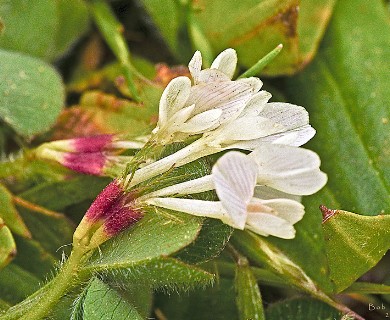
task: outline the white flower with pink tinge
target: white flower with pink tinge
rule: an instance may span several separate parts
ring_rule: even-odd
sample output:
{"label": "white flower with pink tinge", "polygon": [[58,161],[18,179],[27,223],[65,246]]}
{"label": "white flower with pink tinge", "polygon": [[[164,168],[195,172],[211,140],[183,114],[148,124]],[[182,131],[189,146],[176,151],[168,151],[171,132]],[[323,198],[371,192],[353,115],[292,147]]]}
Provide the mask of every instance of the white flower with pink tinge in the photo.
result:
{"label": "white flower with pink tinge", "polygon": [[[316,153],[305,149],[282,145],[264,144],[248,155],[238,152],[230,152],[221,157],[214,166],[211,175],[161,189],[141,197],[136,200],[147,204],[196,215],[219,219],[225,223],[237,229],[247,229],[264,236],[271,235],[286,239],[295,238],[295,229],[293,225],[302,219],[304,212],[304,207],[300,202],[293,200],[294,196],[308,195],[317,192],[326,184],[327,176],[319,170],[320,160]],[[215,189],[220,201],[208,201],[180,198],[176,196],[197,193]],[[266,199],[261,199],[261,191],[254,196],[256,188],[261,188],[265,186],[271,189],[271,198],[269,190]],[[272,194],[277,198],[272,198]]]}

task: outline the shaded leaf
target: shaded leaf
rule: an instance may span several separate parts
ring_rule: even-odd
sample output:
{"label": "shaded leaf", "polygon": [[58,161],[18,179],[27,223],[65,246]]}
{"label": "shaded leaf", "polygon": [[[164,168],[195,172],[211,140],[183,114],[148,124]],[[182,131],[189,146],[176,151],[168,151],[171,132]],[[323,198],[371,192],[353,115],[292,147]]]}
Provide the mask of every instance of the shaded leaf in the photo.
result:
{"label": "shaded leaf", "polygon": [[317,300],[306,298],[297,298],[299,299],[288,300],[288,301],[276,303],[270,306],[266,311],[266,319],[271,320],[278,320],[282,319],[287,320],[330,320],[339,319],[342,315],[339,311],[331,307],[324,303]]}
{"label": "shaded leaf", "polygon": [[252,319],[255,320],[263,320],[265,319],[262,300],[260,290],[254,275],[251,270],[249,265],[247,261],[243,261],[239,260],[236,268],[235,285],[237,293],[237,297],[236,300],[239,313],[239,318],[242,320]]}
{"label": "shaded leaf", "polygon": [[234,286],[231,280],[221,278],[213,287],[208,288],[205,290],[198,290],[189,292],[188,295],[179,295],[173,293],[168,296],[164,296],[160,294],[157,295],[155,304],[158,311],[168,319],[205,320],[235,320],[239,319],[235,303],[235,295]]}
{"label": "shaded leaf", "polygon": [[331,216],[327,217],[323,224],[324,235],[325,239],[331,279],[334,283],[336,292],[340,292],[348,287],[358,278],[377,264],[390,247],[390,215],[370,216],[364,216],[340,210],[327,210]]}
{"label": "shaded leaf", "polygon": [[9,229],[5,224],[3,220],[0,217],[0,269],[6,265],[13,259],[16,254],[16,247],[15,242]]}
{"label": "shaded leaf", "polygon": [[23,136],[29,136],[46,131],[53,125],[62,108],[64,97],[64,92],[62,82],[60,77],[54,69],[42,61],[20,54],[8,51],[0,50],[0,59],[2,62],[2,67],[0,70],[0,117],[16,131]]}

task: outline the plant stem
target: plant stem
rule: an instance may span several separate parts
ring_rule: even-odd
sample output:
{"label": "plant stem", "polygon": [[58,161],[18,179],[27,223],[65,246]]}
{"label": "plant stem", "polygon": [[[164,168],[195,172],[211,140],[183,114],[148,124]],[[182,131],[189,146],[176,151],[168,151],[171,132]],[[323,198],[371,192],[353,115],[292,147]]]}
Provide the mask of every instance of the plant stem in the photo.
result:
{"label": "plant stem", "polygon": [[280,44],[278,46],[257,62],[250,68],[248,70],[238,77],[238,79],[251,77],[253,76],[257,76],[264,68],[266,66],[280,53],[284,45]]}
{"label": "plant stem", "polygon": [[88,258],[90,254],[80,248],[75,248],[68,259],[55,277],[45,286],[17,305],[9,309],[4,315],[0,316],[0,320],[11,320],[15,319],[28,320],[38,320],[44,318],[52,309],[55,304],[76,284],[80,281],[79,277],[79,273],[82,263]]}

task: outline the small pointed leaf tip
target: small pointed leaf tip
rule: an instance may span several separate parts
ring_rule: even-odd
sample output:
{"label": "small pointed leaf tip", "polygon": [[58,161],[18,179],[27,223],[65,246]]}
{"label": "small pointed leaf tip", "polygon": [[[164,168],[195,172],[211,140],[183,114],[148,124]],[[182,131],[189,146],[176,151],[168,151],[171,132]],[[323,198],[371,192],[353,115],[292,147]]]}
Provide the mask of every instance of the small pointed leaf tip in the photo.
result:
{"label": "small pointed leaf tip", "polygon": [[335,215],[336,211],[328,208],[324,205],[320,205],[320,207],[319,207],[322,213],[323,218],[322,223],[324,223],[328,220],[333,216]]}

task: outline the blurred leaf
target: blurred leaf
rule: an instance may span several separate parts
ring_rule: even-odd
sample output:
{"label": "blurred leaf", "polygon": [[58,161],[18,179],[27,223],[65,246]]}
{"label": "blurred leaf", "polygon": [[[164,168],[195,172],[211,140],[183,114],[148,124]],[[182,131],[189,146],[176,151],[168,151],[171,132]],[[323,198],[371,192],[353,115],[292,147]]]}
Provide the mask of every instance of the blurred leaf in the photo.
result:
{"label": "blurred leaf", "polygon": [[55,0],[57,9],[57,13],[58,27],[55,40],[55,57],[63,53],[81,36],[88,30],[89,24],[89,18],[88,9],[85,1],[79,0]]}
{"label": "blurred leaf", "polygon": [[288,301],[276,303],[270,306],[266,311],[266,320],[279,320],[281,319],[286,320],[330,320],[339,319],[342,315],[340,312],[324,303],[313,299],[305,298],[297,298],[299,299],[288,300]]}
{"label": "blurred leaf", "polygon": [[12,199],[12,195],[4,186],[0,184],[0,216],[5,222],[11,231],[24,237],[31,237],[30,233],[16,209],[13,203]]}
{"label": "blurred leaf", "polygon": [[28,137],[48,130],[54,123],[62,107],[64,98],[64,92],[62,83],[60,77],[54,69],[42,61],[21,54],[0,50],[0,59],[2,62],[2,67],[0,70],[0,117],[16,131],[20,134]]}
{"label": "blurred leaf", "polygon": [[242,320],[252,319],[255,320],[263,320],[265,319],[262,300],[260,290],[256,280],[253,274],[247,261],[239,260],[236,268],[235,285],[237,293],[237,297],[236,300],[239,313],[239,318]]}
{"label": "blurred leaf", "polygon": [[79,176],[74,178],[62,181],[43,183],[20,194],[19,197],[46,208],[53,210],[63,210],[67,207],[74,204],[79,203],[85,200],[93,200],[97,195],[110,181],[109,179],[95,177],[93,176]]}
{"label": "blurred leaf", "polygon": [[185,295],[172,294],[163,296],[162,294],[157,294],[155,305],[157,312],[162,314],[166,319],[207,320],[239,320],[235,302],[235,294],[233,281],[221,278],[214,286],[203,290],[192,291]]}
{"label": "blurred leaf", "polygon": [[176,292],[181,291],[185,292],[195,287],[201,287],[203,288],[213,283],[214,275],[207,272],[197,267],[186,264],[176,259],[165,257],[158,258],[155,258],[138,263],[134,263],[131,267],[111,266],[104,271],[104,274],[108,273],[110,281],[121,287],[127,283],[149,284],[152,288],[157,289],[163,288],[166,291],[172,291]]}
{"label": "blurred leaf", "polygon": [[165,2],[163,8],[157,0],[143,0],[143,4],[155,22],[173,52],[180,57],[182,61],[186,61],[191,57],[182,55],[182,43],[186,36],[183,30],[187,27],[185,23],[191,23],[190,30],[194,24],[199,32],[205,34],[213,49],[215,54],[229,47],[236,49],[239,56],[239,62],[245,66],[250,67],[280,43],[284,45],[282,53],[263,72],[270,75],[290,74],[297,71],[311,60],[316,51],[332,12],[336,0],[321,1],[317,0],[290,0],[286,1],[272,0],[251,0],[241,1],[239,7],[236,1],[224,1],[220,0],[206,1],[202,0],[194,2],[193,7],[192,21],[182,21],[185,14],[185,7],[180,5],[179,1],[171,0]]}
{"label": "blurred leaf", "polygon": [[[338,2],[329,28],[318,56],[303,73],[287,81],[287,88],[293,100],[309,109],[312,124],[317,130],[317,134],[309,146],[319,154],[322,160],[322,169],[330,175],[327,187],[322,193],[325,197],[321,203],[367,215],[374,215],[390,212],[390,132],[389,128],[390,110],[388,104],[390,100],[388,69],[385,65],[390,59],[390,26],[382,1],[378,0],[367,2],[363,0],[347,0]],[[351,11],[351,7],[359,8]],[[332,203],[326,203],[329,198]]]}
{"label": "blurred leaf", "polygon": [[334,282],[336,292],[339,292],[350,286],[354,281],[377,264],[390,247],[390,215],[370,216],[364,216],[340,210],[330,211],[333,214],[324,221],[323,226],[330,271],[330,278]]}
{"label": "blurred leaf", "polygon": [[0,0],[0,16],[5,27],[3,33],[0,37],[0,47],[6,49],[17,51],[48,60],[51,60],[63,54],[76,39],[87,30],[88,24],[88,14],[85,3],[80,0],[57,0],[53,1],[37,0],[32,2],[27,0]]}
{"label": "blurred leaf", "polygon": [[15,242],[9,229],[5,224],[3,220],[0,217],[0,269],[4,267],[6,265],[13,259],[16,254],[16,247]]}
{"label": "blurred leaf", "polygon": [[27,271],[18,266],[12,263],[0,271],[0,297],[5,301],[13,305],[19,302],[31,294],[39,288],[39,284],[41,283],[41,279],[36,277]]}
{"label": "blurred leaf", "polygon": [[134,306],[121,294],[106,284],[96,278],[93,279],[88,287],[84,300],[83,307],[83,320],[91,320],[98,319],[96,320],[126,319],[143,320],[144,318],[138,312]]}

